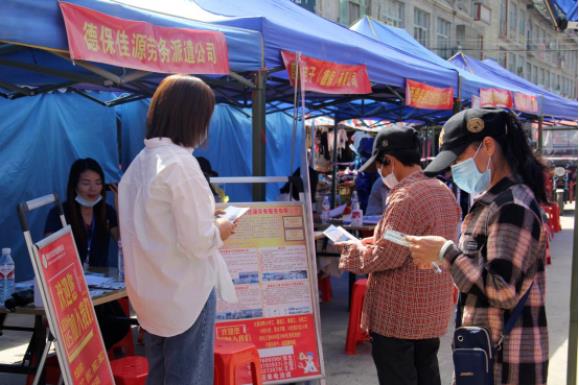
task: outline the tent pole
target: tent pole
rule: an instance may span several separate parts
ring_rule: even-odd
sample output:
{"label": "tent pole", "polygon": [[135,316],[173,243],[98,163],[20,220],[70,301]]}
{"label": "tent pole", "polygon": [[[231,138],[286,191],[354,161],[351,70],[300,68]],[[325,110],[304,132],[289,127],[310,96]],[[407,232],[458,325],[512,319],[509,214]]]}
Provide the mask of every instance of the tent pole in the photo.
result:
{"label": "tent pole", "polygon": [[332,163],[332,188],[331,203],[331,207],[334,208],[337,206],[336,197],[337,199],[337,173],[338,169],[337,162],[337,155],[338,133],[338,118],[337,113],[334,117],[334,136],[333,140]]}
{"label": "tent pole", "polygon": [[570,309],[568,347],[567,372],[567,385],[577,385],[577,369],[578,325],[578,305],[578,299],[577,295],[578,291],[578,280],[577,271],[578,267],[577,263],[578,255],[578,235],[577,231],[578,217],[577,211],[578,207],[577,200],[577,193],[575,196],[574,234],[573,247],[571,278]]}
{"label": "tent pole", "polygon": [[543,145],[543,116],[541,116],[543,115],[539,116],[538,125],[538,142],[537,146],[538,152],[542,157]]}
{"label": "tent pole", "polygon": [[[252,176],[266,176],[265,154],[266,148],[266,136],[265,131],[266,121],[265,117],[266,107],[266,73],[263,69],[256,72],[255,83],[255,87],[252,92],[252,147],[253,151],[252,158]],[[265,185],[260,183],[252,184],[253,190],[253,201],[265,201]]]}

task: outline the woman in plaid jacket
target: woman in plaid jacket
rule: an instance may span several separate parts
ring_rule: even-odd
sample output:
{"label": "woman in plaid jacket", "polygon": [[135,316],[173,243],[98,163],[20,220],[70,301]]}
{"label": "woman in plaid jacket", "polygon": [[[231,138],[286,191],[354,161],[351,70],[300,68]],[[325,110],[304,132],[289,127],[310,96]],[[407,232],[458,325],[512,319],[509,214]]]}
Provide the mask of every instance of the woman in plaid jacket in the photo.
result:
{"label": "woman in plaid jacket", "polygon": [[511,332],[502,339],[502,347],[495,357],[494,384],[513,385],[546,384],[548,363],[548,337],[545,307],[545,236],[538,202],[547,201],[544,186],[544,167],[534,156],[519,122],[512,113],[502,110],[469,109],[454,115],[444,126],[440,136],[441,151],[425,171],[435,174],[451,165],[454,182],[463,190],[475,195],[481,194],[473,205],[462,226],[462,235],[458,245],[441,237],[409,237],[412,255],[417,264],[439,263],[449,270],[464,299],[462,325],[488,328],[495,346],[500,345],[503,326],[517,304],[530,288],[530,292],[522,313]]}

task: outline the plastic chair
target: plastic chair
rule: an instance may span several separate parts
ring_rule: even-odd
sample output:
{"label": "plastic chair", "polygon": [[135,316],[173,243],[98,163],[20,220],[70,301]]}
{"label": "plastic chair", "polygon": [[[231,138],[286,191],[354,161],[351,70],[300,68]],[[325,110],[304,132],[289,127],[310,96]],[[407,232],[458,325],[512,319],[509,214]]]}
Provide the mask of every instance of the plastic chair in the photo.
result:
{"label": "plastic chair", "polygon": [[216,341],[215,345],[214,354],[215,365],[214,366],[214,385],[235,385],[239,383],[236,376],[238,369],[243,369],[249,366],[251,371],[251,383],[254,385],[262,385],[262,377],[260,359],[258,352],[254,344],[248,343],[239,343],[224,341]]}
{"label": "plastic chair", "polygon": [[129,356],[114,360],[110,362],[116,385],[145,385],[148,374],[148,362],[146,358],[142,356]]}
{"label": "plastic chair", "polygon": [[321,302],[327,302],[331,301],[332,297],[332,291],[331,280],[330,276],[319,276],[318,279],[318,285],[321,296]]}
{"label": "plastic chair", "polygon": [[362,330],[360,326],[361,322],[363,303],[367,291],[368,281],[367,279],[359,279],[354,284],[352,292],[351,302],[345,350],[346,354],[351,355],[356,355],[356,347],[359,342],[367,341],[369,337],[366,331]]}

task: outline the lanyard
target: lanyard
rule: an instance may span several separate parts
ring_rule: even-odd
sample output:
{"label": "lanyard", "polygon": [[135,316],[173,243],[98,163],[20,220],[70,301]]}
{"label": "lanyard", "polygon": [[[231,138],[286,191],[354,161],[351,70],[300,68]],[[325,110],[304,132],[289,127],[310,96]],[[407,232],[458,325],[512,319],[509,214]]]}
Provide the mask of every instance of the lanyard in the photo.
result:
{"label": "lanyard", "polygon": [[85,261],[88,265],[88,261],[90,260],[90,255],[94,237],[95,239],[95,214],[93,211],[93,216],[90,229],[87,235],[87,252]]}

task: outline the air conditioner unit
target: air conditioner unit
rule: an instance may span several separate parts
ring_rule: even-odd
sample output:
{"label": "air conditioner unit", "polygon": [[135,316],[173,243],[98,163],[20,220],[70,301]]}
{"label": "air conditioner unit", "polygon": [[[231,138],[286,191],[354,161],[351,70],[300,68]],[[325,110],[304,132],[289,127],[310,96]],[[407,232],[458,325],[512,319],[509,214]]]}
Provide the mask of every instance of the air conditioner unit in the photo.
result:
{"label": "air conditioner unit", "polygon": [[460,10],[468,13],[468,8],[467,10],[466,2],[464,1],[457,1],[456,3],[456,7]]}

